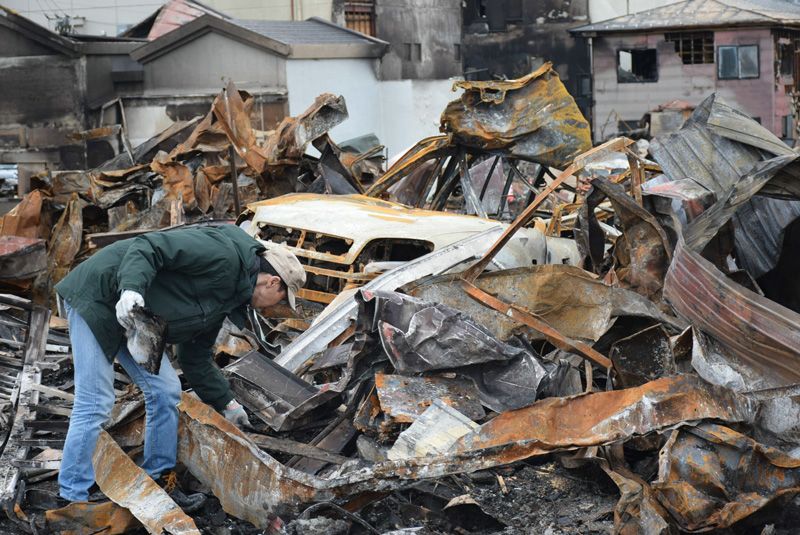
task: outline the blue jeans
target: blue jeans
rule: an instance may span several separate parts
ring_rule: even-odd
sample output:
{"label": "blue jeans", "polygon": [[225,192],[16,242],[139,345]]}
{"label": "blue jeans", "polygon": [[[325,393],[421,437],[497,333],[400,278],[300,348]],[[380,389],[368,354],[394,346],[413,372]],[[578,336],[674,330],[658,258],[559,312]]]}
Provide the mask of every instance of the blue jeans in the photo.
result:
{"label": "blue jeans", "polygon": [[[75,399],[63,452],[59,476],[60,496],[71,501],[86,501],[95,478],[92,460],[98,436],[103,425],[108,419],[115,401],[113,364],[109,362],[89,327],[76,310],[66,304],[74,366]],[[174,467],[176,462],[178,419],[177,404],[180,400],[181,388],[179,379],[168,358],[164,355],[158,375],[152,375],[137,365],[124,345],[115,357],[144,394],[146,415],[143,469],[153,478]]]}

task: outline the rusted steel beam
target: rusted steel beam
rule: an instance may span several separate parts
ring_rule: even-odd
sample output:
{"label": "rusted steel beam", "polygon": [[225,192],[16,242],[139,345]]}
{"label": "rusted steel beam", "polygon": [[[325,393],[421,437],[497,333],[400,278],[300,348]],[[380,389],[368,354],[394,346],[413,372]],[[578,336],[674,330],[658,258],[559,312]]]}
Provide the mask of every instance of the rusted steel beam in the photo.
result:
{"label": "rusted steel beam", "polygon": [[93,457],[96,481],[103,493],[114,502],[130,511],[145,527],[151,534],[158,535],[165,533],[173,535],[200,535],[200,532],[190,517],[184,513],[165,491],[131,460],[107,432],[101,431]]}
{"label": "rusted steel beam", "polygon": [[180,404],[179,460],[203,483],[210,487],[226,512],[263,528],[269,526],[276,514],[297,513],[304,504],[384,492],[410,485],[419,480],[486,469],[553,452],[617,443],[632,437],[666,429],[677,425],[709,419],[727,422],[749,422],[754,418],[757,403],[726,388],[711,385],[693,376],[678,376],[660,379],[632,389],[590,393],[568,398],[549,398],[519,410],[503,413],[459,440],[447,454],[375,463],[368,466],[358,463],[345,463],[330,478],[319,477],[287,467],[263,451],[233,424],[193,395],[185,393]]}
{"label": "rusted steel beam", "polygon": [[581,170],[589,162],[602,158],[612,152],[624,151],[626,147],[633,142],[629,139],[621,137],[611,140],[576,157],[572,164],[565,169],[547,186],[537,195],[531,203],[502,234],[491,248],[487,251],[483,257],[464,272],[463,279],[471,283],[482,273],[496,255],[519,229],[526,225],[533,216],[538,206],[569,177]]}
{"label": "rusted steel beam", "polygon": [[462,280],[462,285],[466,293],[474,299],[494,309],[519,323],[529,326],[542,334],[551,343],[560,349],[578,354],[605,369],[612,368],[612,362],[604,356],[585,343],[568,338],[548,324],[527,311],[500,300],[469,282]]}

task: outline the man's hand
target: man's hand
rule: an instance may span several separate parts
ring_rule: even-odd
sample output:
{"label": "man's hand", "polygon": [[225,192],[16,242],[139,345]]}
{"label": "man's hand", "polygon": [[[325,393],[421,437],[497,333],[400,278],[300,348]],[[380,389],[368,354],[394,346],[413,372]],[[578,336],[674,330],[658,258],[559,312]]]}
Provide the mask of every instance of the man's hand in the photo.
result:
{"label": "man's hand", "polygon": [[226,419],[240,428],[247,427],[251,427],[248,417],[243,407],[234,399],[228,403],[223,411],[223,414]]}
{"label": "man's hand", "polygon": [[134,306],[144,307],[144,298],[137,292],[129,290],[124,290],[121,295],[119,300],[116,305],[116,316],[119,323],[123,328],[128,329],[133,326],[132,313]]}

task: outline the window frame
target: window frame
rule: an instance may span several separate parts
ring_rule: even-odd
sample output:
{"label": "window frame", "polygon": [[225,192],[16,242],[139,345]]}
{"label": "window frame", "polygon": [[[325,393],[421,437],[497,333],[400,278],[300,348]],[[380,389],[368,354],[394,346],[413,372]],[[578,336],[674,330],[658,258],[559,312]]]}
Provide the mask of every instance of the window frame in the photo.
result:
{"label": "window frame", "polygon": [[[760,79],[760,46],[757,42],[753,44],[740,44],[718,45],[716,53],[717,73],[717,79],[729,81],[732,80],[753,80]],[[721,51],[725,48],[731,48],[736,49],[737,71],[738,75],[733,77],[723,76],[721,72],[722,62],[720,61]],[[740,49],[743,48],[755,48],[755,53],[757,74],[754,76],[741,76],[741,64]]]}
{"label": "window frame", "polygon": [[[653,48],[649,47],[645,48],[640,47],[638,48],[618,48],[616,51],[617,83],[620,84],[647,83],[657,83],[659,80],[659,70],[658,53],[657,48]],[[655,55],[655,76],[653,79],[641,80],[622,80],[620,76],[620,52],[634,52],[647,51],[652,50]]]}
{"label": "window frame", "polygon": [[[681,59],[683,65],[704,65],[716,63],[715,42],[715,31],[705,30],[707,31],[689,31],[667,32],[664,35],[665,42],[673,43],[676,53]],[[701,47],[699,51],[695,49],[693,40],[701,40]],[[707,43],[704,41],[710,41],[710,45],[709,50],[706,50]],[[707,55],[710,51],[710,61],[706,61]],[[691,42],[688,47],[684,48],[685,42]],[[694,61],[699,56],[701,61]],[[687,57],[690,61],[686,61]]]}

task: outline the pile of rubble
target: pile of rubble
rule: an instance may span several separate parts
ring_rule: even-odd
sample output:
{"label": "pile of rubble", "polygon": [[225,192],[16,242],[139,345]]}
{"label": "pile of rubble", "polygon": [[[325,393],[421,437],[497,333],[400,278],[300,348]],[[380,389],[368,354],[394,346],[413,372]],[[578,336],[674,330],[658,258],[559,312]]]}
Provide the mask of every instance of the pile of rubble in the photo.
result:
{"label": "pile of rubble", "polygon": [[[649,160],[625,137],[590,148],[588,128],[549,66],[513,82],[461,83],[466,92],[443,113],[443,136],[423,140],[373,182],[326,135],[340,106],[329,96],[261,141],[245,120],[247,97],[230,87],[186,138],[177,142],[173,131],[134,151],[136,167],[87,173],[94,204],[107,208],[131,194],[150,196],[146,210],[115,205],[115,234],[132,221],[142,230],[180,223],[187,214],[231,213],[222,182],[233,163],[246,209],[237,220],[252,235],[291,247],[304,264],[310,282],[300,296],[300,314],[266,318],[253,311],[248,331],[226,326],[217,339],[216,359],[254,425],[241,431],[188,391],[180,403],[179,459],[185,488],[212,496],[202,510],[183,512],[133,461],[143,448],[144,409],[141,395],[123,374],[117,374],[118,402],[94,455],[98,488],[111,500],[52,509],[59,455],[70,410],[72,383],[64,321],[23,297],[0,299],[0,389],[8,437],[0,459],[0,500],[7,513],[6,529],[22,532],[121,533],[142,526],[150,533],[561,533],[794,532],[800,493],[800,289],[796,277],[800,191],[798,155],[756,122],[712,95],[697,108],[681,130],[652,140]],[[84,234],[82,197],[75,189],[52,234],[46,263],[51,274],[105,243]],[[351,215],[350,225],[339,230],[330,213]],[[321,152],[317,160],[302,153],[310,140]],[[411,208],[374,197],[407,202]]]}

